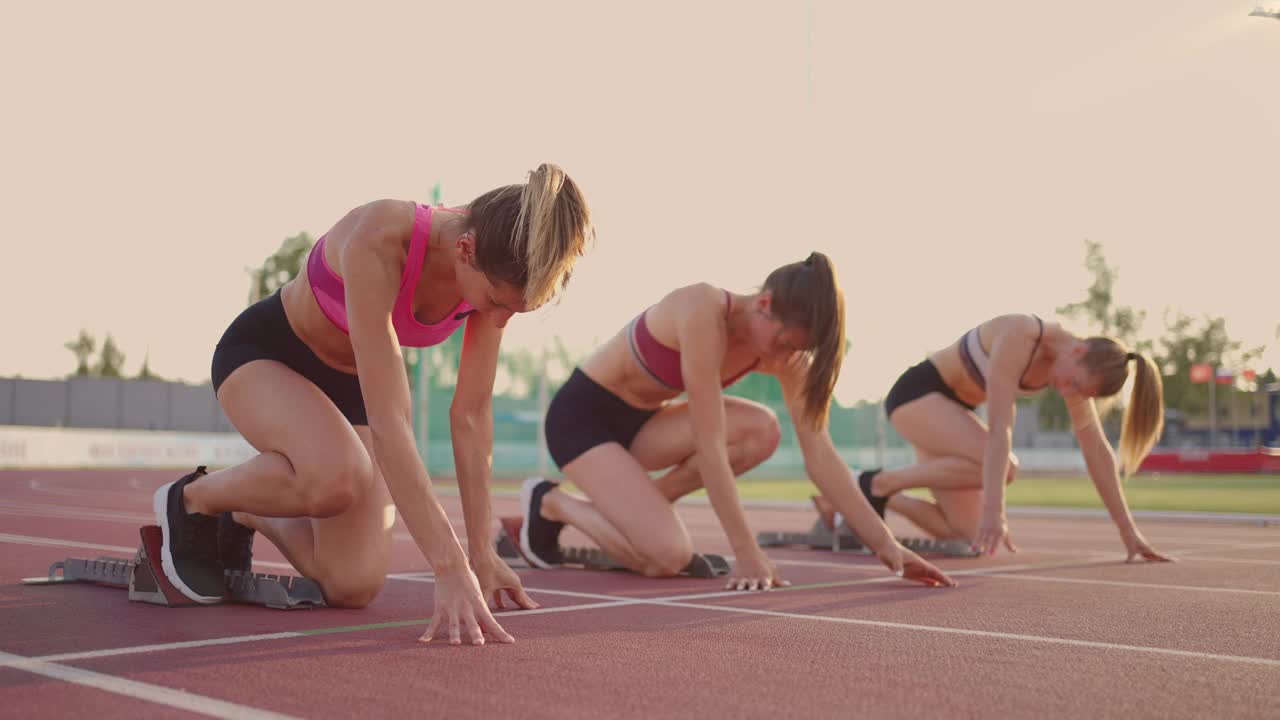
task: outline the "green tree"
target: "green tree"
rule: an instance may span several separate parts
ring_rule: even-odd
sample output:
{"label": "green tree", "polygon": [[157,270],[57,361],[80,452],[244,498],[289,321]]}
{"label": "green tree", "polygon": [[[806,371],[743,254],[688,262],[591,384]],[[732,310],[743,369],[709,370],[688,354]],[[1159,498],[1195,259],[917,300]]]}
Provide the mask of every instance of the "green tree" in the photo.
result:
{"label": "green tree", "polygon": [[149,353],[144,356],[144,361],[137,377],[140,380],[161,380],[162,378],[154,373],[149,366]]}
{"label": "green tree", "polygon": [[297,276],[314,242],[308,233],[302,232],[283,241],[279,249],[265,260],[260,267],[246,270],[251,276],[251,287],[249,297],[249,305],[270,295],[282,287],[290,280]]}
{"label": "green tree", "polygon": [[98,363],[94,370],[93,374],[99,377],[116,378],[123,377],[122,370],[125,360],[125,356],[118,348],[112,336],[108,334],[100,350]]}
{"label": "green tree", "polygon": [[1138,334],[1146,317],[1146,312],[1115,303],[1114,292],[1119,279],[1118,271],[1107,264],[1101,243],[1085,240],[1086,254],[1085,267],[1093,275],[1093,281],[1088,289],[1084,300],[1068,304],[1055,309],[1058,313],[1073,320],[1082,321],[1100,335],[1117,339],[1129,347],[1151,352],[1152,342],[1139,339]]}
{"label": "green tree", "polygon": [[1208,409],[1208,384],[1193,384],[1190,380],[1190,369],[1193,364],[1205,363],[1213,367],[1241,368],[1262,355],[1264,346],[1243,350],[1243,343],[1230,339],[1224,318],[1205,317],[1198,321],[1180,312],[1165,318],[1165,333],[1160,339],[1161,350],[1157,357],[1163,376],[1165,405],[1193,415],[1206,413]]}
{"label": "green tree", "polygon": [[[1140,339],[1138,335],[1147,313],[1115,302],[1115,290],[1119,277],[1118,271],[1107,263],[1101,243],[1085,239],[1085,267],[1092,275],[1093,281],[1086,291],[1085,299],[1059,307],[1055,310],[1064,317],[1084,323],[1091,331],[1103,336],[1111,337],[1138,351],[1152,353],[1153,345],[1150,341]],[[1071,424],[1064,400],[1056,393],[1045,393],[1039,400],[1039,419],[1042,427],[1065,431]]]}
{"label": "green tree", "polygon": [[88,376],[92,374],[89,362],[96,349],[96,339],[83,328],[76,339],[65,343],[64,347],[71,351],[75,356],[77,361],[77,368],[73,376]]}

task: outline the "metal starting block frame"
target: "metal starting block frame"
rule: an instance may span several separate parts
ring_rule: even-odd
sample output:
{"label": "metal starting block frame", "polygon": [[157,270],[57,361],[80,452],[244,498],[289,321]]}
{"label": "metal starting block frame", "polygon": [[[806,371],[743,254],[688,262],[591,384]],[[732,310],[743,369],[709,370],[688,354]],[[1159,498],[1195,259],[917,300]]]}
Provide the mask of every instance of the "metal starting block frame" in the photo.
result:
{"label": "metal starting block frame", "polygon": [[[599,548],[566,546],[561,546],[560,551],[564,565],[579,567],[590,570],[629,571],[631,570],[610,557]],[[730,570],[730,565],[726,558],[717,554],[694,553],[689,564],[679,574],[683,576],[705,579],[727,575]],[[500,519],[502,528],[495,541],[496,550],[499,556],[507,561],[522,559],[517,543],[523,519],[519,517],[504,517]]]}
{"label": "metal starting block frame", "polygon": [[[140,527],[141,545],[133,559],[102,557],[91,559],[69,558],[51,564],[47,577],[24,578],[22,583],[32,585],[57,585],[82,582],[127,589],[129,601],[176,607],[188,607],[198,605],[175,588],[164,575],[160,560],[162,532],[158,525]],[[226,570],[226,592],[222,601],[281,609],[312,608],[326,606],[319,584],[315,580],[304,577]]]}
{"label": "metal starting block frame", "polygon": [[[761,532],[757,534],[757,543],[762,547],[807,546],[813,549],[826,549],[835,552],[856,552],[869,555],[873,552],[863,544],[857,536],[822,495],[813,495],[811,499],[819,515],[808,533],[789,532]],[[969,543],[962,541],[915,537],[897,537],[897,541],[904,547],[917,553],[955,557],[978,557],[978,552],[972,549]]]}

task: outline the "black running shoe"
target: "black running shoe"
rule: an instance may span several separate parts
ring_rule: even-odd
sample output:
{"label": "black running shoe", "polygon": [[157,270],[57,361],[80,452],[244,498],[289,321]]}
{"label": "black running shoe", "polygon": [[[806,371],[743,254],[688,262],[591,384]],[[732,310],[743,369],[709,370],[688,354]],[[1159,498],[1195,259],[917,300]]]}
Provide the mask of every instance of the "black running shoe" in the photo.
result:
{"label": "black running shoe", "polygon": [[231,512],[223,512],[218,517],[218,555],[223,569],[250,572],[252,568],[252,548],[255,531],[234,521]]}
{"label": "black running shoe", "polygon": [[877,514],[883,519],[885,515],[888,498],[887,496],[878,496],[872,493],[872,481],[875,475],[879,473],[881,469],[877,469],[860,472],[858,484],[861,491]]}
{"label": "black running shoe", "polygon": [[218,557],[218,518],[185,511],[182,489],[206,473],[205,466],[200,466],[196,471],[158,489],[152,500],[157,522],[162,531],[162,566],[167,579],[186,597],[200,604],[213,604],[221,601],[225,592],[224,572]]}
{"label": "black running shoe", "polygon": [[523,516],[520,535],[520,549],[526,560],[538,568],[551,569],[561,564],[562,560],[558,538],[565,523],[549,521],[541,517],[540,511],[542,500],[546,493],[558,487],[557,483],[537,477],[532,477],[525,480],[521,489],[521,505]]}

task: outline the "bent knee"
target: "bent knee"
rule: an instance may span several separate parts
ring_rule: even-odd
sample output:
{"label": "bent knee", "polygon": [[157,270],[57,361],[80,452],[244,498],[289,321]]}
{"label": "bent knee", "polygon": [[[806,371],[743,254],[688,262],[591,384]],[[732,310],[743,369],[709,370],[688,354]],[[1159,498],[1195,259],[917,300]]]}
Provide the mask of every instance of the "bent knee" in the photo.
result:
{"label": "bent knee", "polygon": [[642,552],[644,560],[641,570],[642,574],[648,577],[671,577],[677,575],[687,567],[691,561],[693,552],[691,547],[687,545],[676,545],[662,548],[654,548],[647,552]]}
{"label": "bent knee", "polygon": [[308,517],[323,518],[336,516],[348,510],[356,500],[371,489],[374,475],[371,462],[365,457],[355,455],[343,462],[320,469],[310,476],[304,475],[300,479]]}
{"label": "bent knee", "polygon": [[751,418],[744,428],[744,439],[750,459],[758,463],[772,456],[780,444],[781,436],[781,428],[776,414],[771,408],[761,407],[751,414]]}
{"label": "bent knee", "polygon": [[354,609],[360,609],[368,606],[380,592],[385,581],[385,577],[360,579],[356,578],[335,578],[320,582],[326,604],[331,607]]}
{"label": "bent knee", "polygon": [[1020,466],[1017,456],[1010,452],[1008,471],[1006,478],[1006,485],[1012,484],[1015,480]]}

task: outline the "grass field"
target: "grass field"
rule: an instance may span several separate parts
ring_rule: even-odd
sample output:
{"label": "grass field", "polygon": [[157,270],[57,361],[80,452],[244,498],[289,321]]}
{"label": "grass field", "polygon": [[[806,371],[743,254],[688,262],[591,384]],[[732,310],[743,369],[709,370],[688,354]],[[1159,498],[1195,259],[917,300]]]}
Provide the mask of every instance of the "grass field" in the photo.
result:
{"label": "grass field", "polygon": [[[1280,514],[1280,475],[1140,474],[1129,479],[1123,487],[1131,509],[1139,510],[1223,512]],[[1010,487],[1007,501],[1010,506],[1045,506],[1087,508],[1103,508],[1102,504],[1090,480],[1085,476],[1065,477],[1021,477]],[[738,483],[739,494],[745,499],[766,500],[805,500],[817,490],[810,482],[792,480],[749,480]]]}

